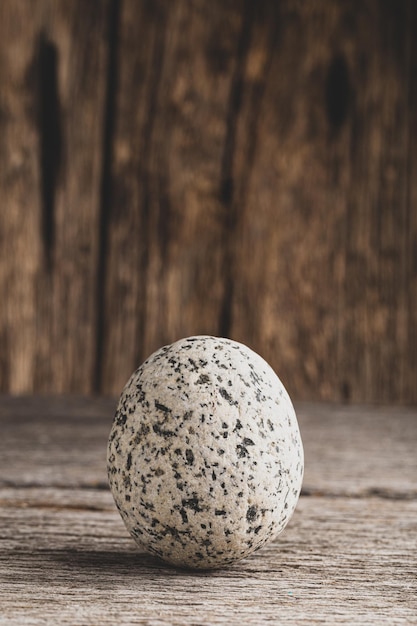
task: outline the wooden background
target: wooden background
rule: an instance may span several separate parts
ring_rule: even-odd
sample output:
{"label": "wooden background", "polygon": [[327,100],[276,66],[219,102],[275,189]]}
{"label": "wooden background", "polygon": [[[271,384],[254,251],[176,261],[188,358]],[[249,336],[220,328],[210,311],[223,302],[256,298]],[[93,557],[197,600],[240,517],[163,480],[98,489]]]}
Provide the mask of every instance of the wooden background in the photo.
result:
{"label": "wooden background", "polygon": [[269,360],[295,399],[395,403],[417,403],[417,42],[417,4],[412,0],[256,0],[1,0],[0,5],[0,390],[14,393],[41,392],[119,393],[131,372],[154,349],[179,337],[200,333],[220,334],[247,343]]}

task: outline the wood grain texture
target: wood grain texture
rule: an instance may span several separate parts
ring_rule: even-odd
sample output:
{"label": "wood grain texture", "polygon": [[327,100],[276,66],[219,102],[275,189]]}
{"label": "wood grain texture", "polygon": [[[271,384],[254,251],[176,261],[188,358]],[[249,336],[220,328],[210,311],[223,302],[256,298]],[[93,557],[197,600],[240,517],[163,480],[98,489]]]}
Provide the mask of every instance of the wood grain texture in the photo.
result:
{"label": "wood grain texture", "polygon": [[[19,0],[15,3],[0,3],[1,36],[0,41],[0,172],[1,205],[0,216],[0,290],[2,303],[0,311],[0,387],[16,393],[33,389],[34,352],[36,317],[36,281],[38,272],[41,242],[38,234],[41,217],[39,168],[38,163],[38,136],[36,118],[36,105],[32,90],[28,87],[39,18],[38,12],[26,2]],[[25,23],[25,38],[22,37]]]}
{"label": "wood grain texture", "polygon": [[[409,2],[392,11],[393,3],[380,4],[376,2],[358,17],[357,28],[368,50],[381,50],[380,54],[369,54],[366,58],[356,49],[352,61],[357,82],[352,104],[354,114],[350,142],[350,180],[351,190],[347,214],[347,238],[344,306],[346,311],[343,359],[347,396],[357,400],[359,389],[366,387],[365,401],[378,398],[381,403],[392,390],[399,400],[404,399],[409,382],[417,379],[412,346],[414,334],[412,327],[407,321],[407,307],[410,265],[404,237],[415,214],[415,206],[409,202],[409,194],[415,184],[406,165],[408,158],[408,144],[414,112],[409,108],[410,86],[415,80],[409,72],[417,51],[414,42],[413,30],[416,22],[415,5]],[[389,151],[381,150],[382,145],[390,146]]]}
{"label": "wood grain texture", "polygon": [[372,498],[367,501],[352,499],[302,498],[292,521],[281,537],[248,559],[226,570],[208,573],[182,572],[163,565],[135,548],[107,494],[101,494],[101,509],[93,510],[90,503],[74,499],[76,506],[72,506],[71,495],[46,491],[24,501],[25,505],[1,494],[2,549],[0,559],[1,604],[0,624],[112,624],[183,625],[196,624],[215,625],[237,623],[252,625],[272,623],[293,624],[416,624],[416,502],[392,502]]}
{"label": "wood grain texture", "polygon": [[[240,130],[234,177],[244,185],[244,193],[237,201],[236,268],[246,268],[235,273],[231,334],[238,339],[247,340],[273,364],[290,389],[297,390],[297,397],[385,402],[390,394],[403,402],[410,394],[409,381],[416,381],[412,326],[407,323],[411,263],[406,257],[409,246],[401,239],[415,210],[407,197],[414,184],[407,169],[410,126],[408,92],[415,79],[411,77],[410,62],[416,55],[412,38],[411,3],[398,4],[373,2],[329,3],[264,3],[265,11],[251,22],[252,36],[244,73],[244,85],[239,123]],[[249,172],[245,160],[254,125],[250,123],[254,107],[257,139]],[[254,96],[252,55],[259,62],[258,88]]]}
{"label": "wood grain texture", "polygon": [[2,186],[0,287],[3,301],[0,318],[3,387],[13,392],[55,390],[90,391],[95,363],[96,280],[97,270],[102,149],[103,99],[106,80],[106,37],[108,2],[103,0],[95,4],[49,0],[34,3],[19,0],[1,3],[1,122],[2,146],[1,167]]}
{"label": "wood grain texture", "polygon": [[[1,447],[0,452],[0,624],[15,626],[26,624],[139,624],[157,626],[244,624],[416,624],[417,610],[417,477],[415,452],[417,421],[415,412],[397,409],[370,409],[304,404],[297,409],[306,450],[308,485],[286,530],[276,540],[247,559],[227,569],[211,572],[189,572],[168,567],[137,549],[125,529],[105,483],[104,450],[115,402],[109,399],[57,398],[0,398]],[[370,483],[380,491],[366,492]]]}
{"label": "wood grain texture", "polygon": [[0,339],[0,389],[12,393],[33,392],[119,393],[133,370],[156,348],[186,335],[204,333],[228,336],[250,345],[273,365],[294,399],[413,404],[417,403],[417,263],[416,158],[417,102],[417,9],[413,0],[373,0],[330,3],[325,0],[250,1],[246,0],[99,0],[92,2],[61,0],[3,0],[0,7]]}
{"label": "wood grain texture", "polygon": [[[47,162],[42,166],[48,168],[43,186],[52,186],[49,207],[43,189],[43,235],[44,257],[38,285],[37,316],[37,336],[34,386],[38,390],[91,392],[96,360],[96,336],[94,331],[97,317],[96,285],[98,268],[98,258],[104,101],[106,80],[108,1],[102,0],[97,3],[51,1],[43,4],[44,20],[42,32],[44,55],[54,55],[57,93],[47,93],[46,98],[55,100],[56,111],[52,108],[51,112],[56,118],[52,137],[43,138],[44,150],[49,151]],[[51,89],[54,79],[50,76],[45,89]]]}
{"label": "wood grain texture", "polygon": [[228,207],[223,205],[220,198],[221,172],[228,130],[229,102],[242,17],[235,3],[218,4],[216,9],[201,0],[190,2],[181,0],[173,3],[161,2],[123,3],[122,8],[118,57],[119,93],[116,104],[112,185],[113,200],[108,229],[108,281],[106,295],[105,351],[102,389],[119,392],[134,369],[160,345],[191,334],[218,334],[224,295],[225,240],[228,222]]}

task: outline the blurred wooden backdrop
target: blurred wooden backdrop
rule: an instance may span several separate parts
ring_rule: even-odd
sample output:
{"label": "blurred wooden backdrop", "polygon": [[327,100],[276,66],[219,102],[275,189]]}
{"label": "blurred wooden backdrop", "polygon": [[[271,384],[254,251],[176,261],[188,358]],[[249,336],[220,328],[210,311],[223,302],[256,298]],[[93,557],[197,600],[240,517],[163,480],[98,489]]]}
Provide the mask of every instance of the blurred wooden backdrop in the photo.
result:
{"label": "blurred wooden backdrop", "polygon": [[271,363],[295,399],[416,403],[417,399],[417,4],[410,0],[108,0],[0,0],[0,390],[12,392],[119,392],[132,371],[154,348],[186,335],[205,333],[228,336],[252,346]]}

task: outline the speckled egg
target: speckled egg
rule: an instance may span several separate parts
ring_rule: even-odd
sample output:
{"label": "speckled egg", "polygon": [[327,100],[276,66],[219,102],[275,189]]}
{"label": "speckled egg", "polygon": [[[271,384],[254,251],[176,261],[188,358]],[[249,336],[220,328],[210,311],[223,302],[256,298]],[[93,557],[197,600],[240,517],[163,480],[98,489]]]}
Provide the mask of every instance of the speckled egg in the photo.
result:
{"label": "speckled egg", "polygon": [[224,566],[248,556],[283,530],[294,511],[300,492],[303,474],[303,449],[296,417],[290,398],[280,380],[265,360],[246,346],[228,339],[209,336],[196,336],[183,339],[160,349],[149,357],[130,378],[121,395],[108,443],[108,474],[111,491],[126,527],[141,548],[176,566],[205,569]]}

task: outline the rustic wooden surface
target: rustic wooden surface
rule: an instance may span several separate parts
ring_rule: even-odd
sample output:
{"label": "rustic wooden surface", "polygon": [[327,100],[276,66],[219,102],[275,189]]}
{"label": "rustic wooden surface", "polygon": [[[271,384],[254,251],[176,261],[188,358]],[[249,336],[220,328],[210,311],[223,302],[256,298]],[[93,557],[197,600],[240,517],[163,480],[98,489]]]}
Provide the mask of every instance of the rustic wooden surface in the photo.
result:
{"label": "rustic wooden surface", "polygon": [[286,530],[276,541],[242,562],[226,570],[197,573],[173,569],[140,552],[126,532],[107,487],[105,469],[105,447],[116,402],[110,399],[1,397],[0,406],[0,625],[80,624],[207,625],[234,624],[417,624],[417,414],[415,410],[301,404],[296,406],[306,452],[306,472],[303,492],[295,513]]}
{"label": "rustic wooden surface", "polygon": [[159,345],[197,332],[229,336],[248,344],[270,361],[297,399],[416,404],[417,400],[417,266],[417,185],[415,140],[417,129],[417,6],[413,0],[356,0],[338,3],[325,0],[257,0],[96,0],[2,0],[0,7],[0,355],[0,390],[11,392],[119,392],[133,370]]}

